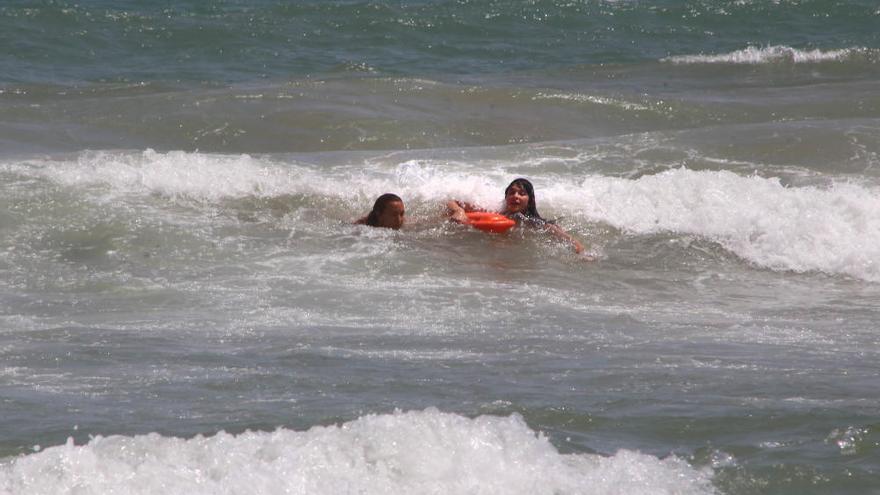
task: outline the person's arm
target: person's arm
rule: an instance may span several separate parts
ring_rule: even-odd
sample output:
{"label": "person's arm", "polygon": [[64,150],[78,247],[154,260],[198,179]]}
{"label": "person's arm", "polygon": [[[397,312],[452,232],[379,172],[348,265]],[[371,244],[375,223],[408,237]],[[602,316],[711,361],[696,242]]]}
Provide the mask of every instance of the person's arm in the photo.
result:
{"label": "person's arm", "polygon": [[477,208],[468,203],[455,200],[449,200],[446,205],[447,209],[447,214],[450,219],[458,223],[467,223],[468,221],[466,213],[472,211],[477,211]]}
{"label": "person's arm", "polygon": [[365,216],[353,222],[354,225],[366,225],[368,217],[369,216]]}
{"label": "person's arm", "polygon": [[584,251],[584,247],[580,242],[557,225],[553,224],[546,224],[545,229],[557,238],[572,245],[574,252],[581,255]]}

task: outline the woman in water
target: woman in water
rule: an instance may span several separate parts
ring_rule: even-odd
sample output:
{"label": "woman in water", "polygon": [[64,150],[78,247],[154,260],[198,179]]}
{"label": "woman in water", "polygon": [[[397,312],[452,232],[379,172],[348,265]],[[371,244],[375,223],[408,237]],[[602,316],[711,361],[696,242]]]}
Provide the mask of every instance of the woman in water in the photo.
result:
{"label": "woman in water", "polygon": [[[520,225],[525,224],[548,232],[557,238],[570,244],[576,253],[581,254],[584,250],[583,245],[557,225],[542,218],[537,210],[533,185],[527,179],[519,178],[509,184],[505,190],[504,208],[500,213],[514,220]],[[455,200],[449,200],[447,204],[448,214],[453,221],[464,224],[468,222],[466,212],[483,211],[473,205]]]}
{"label": "woman in water", "polygon": [[367,215],[357,220],[355,224],[386,228],[397,230],[403,226],[405,219],[405,210],[403,202],[399,196],[390,193],[386,193],[378,197],[375,202],[372,211]]}

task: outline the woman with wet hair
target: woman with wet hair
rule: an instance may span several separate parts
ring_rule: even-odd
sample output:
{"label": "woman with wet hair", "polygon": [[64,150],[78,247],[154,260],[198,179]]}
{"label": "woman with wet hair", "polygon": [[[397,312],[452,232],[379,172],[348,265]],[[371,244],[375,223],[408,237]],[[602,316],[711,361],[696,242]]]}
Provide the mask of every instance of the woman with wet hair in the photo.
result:
{"label": "woman with wet hair", "polygon": [[369,214],[356,221],[355,224],[366,225],[373,227],[389,228],[396,230],[400,229],[403,225],[405,221],[405,208],[402,199],[395,194],[390,193],[386,193],[377,198],[372,209]]}
{"label": "woman with wet hair", "polygon": [[[537,211],[534,188],[530,181],[524,178],[517,178],[508,185],[505,191],[504,207],[499,213],[514,220],[520,225],[524,224],[535,228],[539,228],[551,234],[555,237],[571,245],[575,252],[579,254],[583,253],[584,247],[580,242],[551,221],[543,219]],[[469,222],[465,213],[483,210],[471,204],[455,200],[451,200],[447,202],[448,217],[455,222],[465,224]]]}

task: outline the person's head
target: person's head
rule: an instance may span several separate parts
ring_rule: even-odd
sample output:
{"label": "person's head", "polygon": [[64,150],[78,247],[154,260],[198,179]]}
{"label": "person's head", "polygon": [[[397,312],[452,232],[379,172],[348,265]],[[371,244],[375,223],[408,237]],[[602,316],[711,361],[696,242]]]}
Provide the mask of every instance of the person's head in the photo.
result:
{"label": "person's head", "polygon": [[372,211],[367,216],[366,224],[370,226],[377,227],[391,228],[396,230],[401,228],[404,223],[405,217],[405,210],[403,202],[399,196],[390,193],[386,193],[378,197],[374,204]]}
{"label": "person's head", "polygon": [[537,219],[541,219],[536,207],[536,203],[533,185],[526,178],[517,178],[509,184],[505,190],[505,212],[507,215],[520,214],[526,217]]}

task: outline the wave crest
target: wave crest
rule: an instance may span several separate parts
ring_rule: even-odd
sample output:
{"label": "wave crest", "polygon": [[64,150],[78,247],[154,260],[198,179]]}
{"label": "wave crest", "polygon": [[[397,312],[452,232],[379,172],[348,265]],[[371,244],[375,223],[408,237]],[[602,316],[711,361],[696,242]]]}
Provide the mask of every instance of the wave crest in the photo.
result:
{"label": "wave crest", "polygon": [[469,494],[478,493],[531,494],[619,493],[638,494],[713,494],[709,470],[697,470],[677,458],[660,459],[630,451],[621,451],[610,457],[582,454],[561,455],[544,436],[531,431],[519,415],[505,417],[481,416],[473,419],[432,409],[418,411],[366,416],[338,426],[314,427],[307,431],[246,432],[237,436],[222,432],[210,437],[197,436],[189,440],[158,435],[98,437],[81,446],[69,443],[16,459],[0,468],[0,492],[13,494],[62,493],[73,491],[80,494],[127,493],[248,494],[252,493],[373,494],[415,493],[432,494]]}
{"label": "wave crest", "polygon": [[875,61],[880,59],[880,51],[873,49],[859,47],[831,50],[804,50],[782,45],[763,47],[750,46],[744,49],[724,54],[710,55],[703,54],[674,56],[661,59],[661,62],[686,65],[691,64],[754,64],[793,63],[798,64],[828,62],[863,61]]}
{"label": "wave crest", "polygon": [[[660,232],[699,236],[715,241],[750,263],[774,270],[817,271],[880,283],[880,192],[875,185],[835,180],[827,187],[785,187],[779,179],[740,175],[727,171],[697,171],[681,168],[633,179],[588,175],[579,185],[544,171],[530,175],[540,193],[542,210],[586,222],[601,221],[628,232],[649,235]],[[276,162],[261,157],[145,152],[141,154],[113,153],[84,154],[75,162],[44,162],[12,168],[22,174],[42,176],[54,182],[116,196],[158,195],[209,203],[236,198],[308,195],[365,209],[378,194],[393,191],[427,211],[454,194],[459,198],[491,208],[500,201],[499,194],[513,175],[505,162],[498,160],[482,161],[478,174],[470,160],[378,158],[374,161],[360,157],[345,165],[325,166],[296,162]]]}
{"label": "wave crest", "polygon": [[777,178],[745,177],[726,171],[696,171],[680,168],[633,180],[603,177],[588,177],[579,189],[554,191],[559,201],[569,207],[581,204],[579,213],[591,219],[603,221],[629,232],[640,234],[667,232],[699,236],[716,241],[732,252],[755,265],[776,270],[790,270],[798,272],[819,271],[830,274],[843,274],[880,283],[880,220],[875,213],[880,210],[880,191],[874,188],[842,182],[833,184],[829,189],[810,187],[785,187]]}

